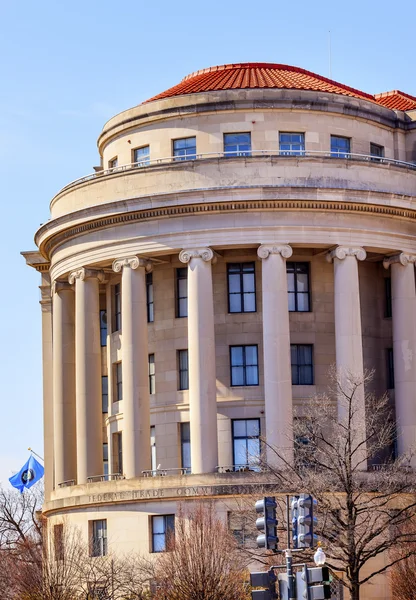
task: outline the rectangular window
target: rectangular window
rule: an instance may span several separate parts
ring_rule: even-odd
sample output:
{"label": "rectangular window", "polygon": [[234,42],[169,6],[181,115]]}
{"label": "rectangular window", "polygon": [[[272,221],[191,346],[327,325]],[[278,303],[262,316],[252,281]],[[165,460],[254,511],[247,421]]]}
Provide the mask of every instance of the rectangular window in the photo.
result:
{"label": "rectangular window", "polygon": [[63,528],[63,524],[54,525],[53,532],[54,553],[54,557],[56,561],[60,560],[64,560],[64,538],[63,540],[64,533]]}
{"label": "rectangular window", "polygon": [[259,384],[258,369],[258,350],[257,345],[248,345],[246,346],[230,346],[231,383],[231,386],[255,386]]}
{"label": "rectangular window", "polygon": [[292,385],[313,385],[313,345],[305,345],[291,344],[291,361],[292,381]]}
{"label": "rectangular window", "polygon": [[385,292],[385,318],[391,318],[392,316],[392,298],[391,283],[391,279],[389,276],[388,278],[384,278]]}
{"label": "rectangular window", "polygon": [[118,165],[118,157],[114,157],[113,159],[109,160],[108,165],[109,169],[112,169],[117,167]]}
{"label": "rectangular window", "polygon": [[176,314],[177,318],[187,317],[188,313],[188,291],[187,287],[188,269],[187,267],[183,268],[176,268]]}
{"label": "rectangular window", "polygon": [[251,156],[251,133],[247,132],[248,133],[228,133],[224,134],[224,152],[225,156],[229,157],[246,156]]}
{"label": "rectangular window", "polygon": [[185,390],[189,389],[188,366],[188,349],[184,350],[178,350],[178,372],[179,376],[178,387],[179,390]]}
{"label": "rectangular window", "polygon": [[102,412],[104,413],[108,413],[108,376],[102,376],[101,379],[102,387],[101,385],[102,393]]}
{"label": "rectangular window", "polygon": [[109,473],[109,469],[108,450],[108,443],[103,443],[103,473],[106,477],[106,480]]}
{"label": "rectangular window", "polygon": [[147,322],[154,322],[154,311],[153,288],[153,273],[146,273],[146,288],[147,310]]}
{"label": "rectangular window", "polygon": [[305,138],[304,133],[289,133],[279,133],[279,148],[280,154],[287,155],[303,155],[305,152]]}
{"label": "rectangular window", "polygon": [[188,137],[190,138],[185,138],[173,140],[173,155],[176,161],[181,160],[194,160],[196,157],[196,137]]}
{"label": "rectangular window", "polygon": [[114,285],[114,292],[113,296],[114,300],[114,331],[121,331],[121,283]]}
{"label": "rectangular window", "polygon": [[309,263],[286,262],[288,296],[288,301],[289,311],[296,312],[310,312],[310,294],[309,271]]}
{"label": "rectangular window", "polygon": [[150,432],[151,454],[151,467],[152,471],[156,471],[157,467],[156,446],[156,437],[155,426],[151,426],[150,428]]}
{"label": "rectangular window", "polygon": [[113,434],[113,462],[114,472],[121,474],[123,474],[123,450],[122,435],[122,431],[117,433]]}
{"label": "rectangular window", "polygon": [[350,154],[350,138],[343,137],[339,136],[335,136],[331,135],[331,156],[334,157],[349,158]]}
{"label": "rectangular window", "polygon": [[243,468],[258,467],[260,456],[260,419],[233,419],[232,424],[233,454],[233,461],[236,469]]}
{"label": "rectangular window", "polygon": [[370,159],[373,161],[380,161],[384,156],[384,147],[373,143],[370,143],[370,154],[373,158]]}
{"label": "rectangular window", "polygon": [[143,167],[149,165],[150,163],[150,149],[149,145],[145,146],[142,146],[144,147],[134,149],[133,154],[134,161],[135,165],[139,167]]}
{"label": "rectangular window", "polygon": [[255,275],[255,262],[247,263],[230,263],[227,265],[228,281],[228,309],[230,314],[231,313],[256,312],[256,298]]}
{"label": "rectangular window", "polygon": [[103,347],[107,345],[107,314],[106,310],[100,310],[100,338],[101,346]]}
{"label": "rectangular window", "polygon": [[181,450],[181,466],[189,472],[191,471],[191,451],[190,428],[190,422],[185,422],[180,424]]}
{"label": "rectangular window", "polygon": [[161,515],[157,516],[153,516],[151,521],[152,525],[152,552],[165,552],[168,548],[168,540],[172,545],[173,541],[175,521],[175,515]]}
{"label": "rectangular window", "polygon": [[394,389],[395,385],[394,378],[394,367],[393,348],[388,348],[387,351],[387,388],[390,389]]}
{"label": "rectangular window", "polygon": [[96,520],[90,521],[91,525],[91,532],[92,536],[91,545],[91,556],[96,557],[103,556],[107,556],[107,522],[106,518],[101,520]]}
{"label": "rectangular window", "polygon": [[154,354],[149,354],[148,359],[149,381],[149,393],[151,394],[155,394],[155,358]]}
{"label": "rectangular window", "polygon": [[116,388],[115,401],[121,401],[123,397],[122,384],[122,363],[120,362],[115,364],[115,378]]}

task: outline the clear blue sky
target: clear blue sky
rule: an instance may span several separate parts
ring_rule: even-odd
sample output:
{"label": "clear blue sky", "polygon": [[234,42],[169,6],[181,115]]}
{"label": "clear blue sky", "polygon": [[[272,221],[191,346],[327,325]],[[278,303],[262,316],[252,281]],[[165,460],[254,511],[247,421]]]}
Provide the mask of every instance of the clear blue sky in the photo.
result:
{"label": "clear blue sky", "polygon": [[2,218],[1,247],[3,284],[0,296],[2,321],[1,361],[2,425],[0,440],[0,480],[8,486],[7,477],[25,462],[29,445],[42,454],[41,323],[37,273],[26,267],[20,251],[34,249],[33,235],[39,225],[48,219],[48,203],[56,192],[68,182],[90,172],[99,161],[96,149],[96,139],[105,121],[113,115],[136,104],[177,83],[189,72],[212,65],[245,61],[277,62],[299,66],[323,75],[329,76],[328,33],[331,29],[333,79],[370,93],[398,89],[416,95],[414,29],[416,5],[413,1],[402,5],[367,0],[343,2],[299,0],[295,2],[234,0],[133,2],[34,0],[4,1],[0,3],[0,170]]}

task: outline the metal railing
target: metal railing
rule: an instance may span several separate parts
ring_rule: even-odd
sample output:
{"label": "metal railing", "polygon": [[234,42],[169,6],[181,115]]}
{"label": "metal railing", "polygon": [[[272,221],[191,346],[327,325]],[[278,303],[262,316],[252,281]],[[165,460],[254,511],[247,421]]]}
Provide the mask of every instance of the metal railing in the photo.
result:
{"label": "metal railing", "polygon": [[142,471],[143,478],[144,477],[170,476],[177,475],[186,475],[191,473],[191,468],[168,468],[166,469],[162,469],[146,470]]}
{"label": "metal railing", "polygon": [[261,472],[262,468],[258,465],[227,465],[223,466],[217,466],[215,470],[219,473],[252,472]]}
{"label": "metal railing", "polygon": [[75,485],[75,479],[70,479],[72,480],[69,480],[58,483],[58,488],[62,488]]}
{"label": "metal railing", "polygon": [[72,181],[59,191],[57,195],[74,187],[85,182],[96,180],[104,176],[122,173],[139,169],[144,169],[171,164],[175,164],[179,165],[185,162],[191,162],[215,159],[246,159],[263,157],[266,158],[283,158],[296,159],[313,158],[338,159],[371,163],[374,165],[390,165],[409,169],[416,170],[416,163],[403,161],[389,158],[372,155],[356,153],[341,153],[326,151],[281,151],[259,150],[252,150],[239,153],[232,152],[200,153],[185,158],[176,156],[172,156],[155,159],[147,159],[98,171]]}
{"label": "metal railing", "polygon": [[124,475],[119,473],[115,473],[113,474],[105,474],[94,476],[87,477],[87,483],[101,482],[108,481],[122,480],[126,478]]}

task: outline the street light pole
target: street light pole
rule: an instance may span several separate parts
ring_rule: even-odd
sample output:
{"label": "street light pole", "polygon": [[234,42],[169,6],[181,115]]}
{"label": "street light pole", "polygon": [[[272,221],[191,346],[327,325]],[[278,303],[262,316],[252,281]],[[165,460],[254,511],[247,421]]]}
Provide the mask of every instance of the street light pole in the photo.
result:
{"label": "street light pole", "polygon": [[292,557],[292,553],[290,548],[285,550],[286,565],[286,569],[288,585],[288,600],[297,600],[296,591],[296,586],[295,577],[293,571]]}

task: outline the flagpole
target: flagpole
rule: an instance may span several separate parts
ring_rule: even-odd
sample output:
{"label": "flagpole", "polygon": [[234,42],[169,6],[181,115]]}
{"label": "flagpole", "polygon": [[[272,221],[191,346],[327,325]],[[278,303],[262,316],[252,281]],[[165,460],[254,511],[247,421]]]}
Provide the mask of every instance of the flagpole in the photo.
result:
{"label": "flagpole", "polygon": [[44,458],[42,457],[34,451],[33,450],[31,447],[27,447],[29,448],[27,449],[39,458],[44,462]]}

